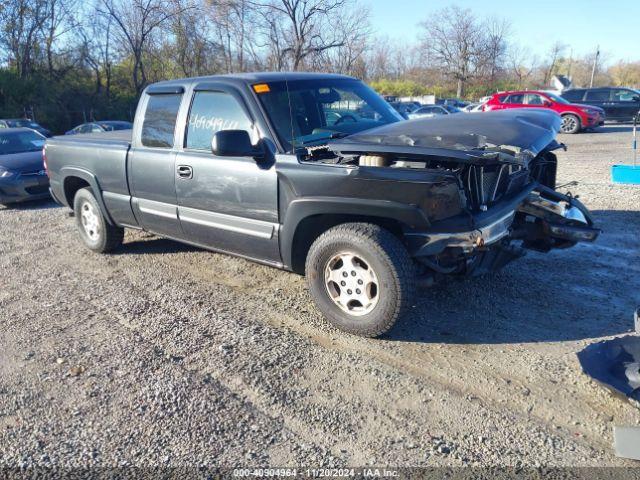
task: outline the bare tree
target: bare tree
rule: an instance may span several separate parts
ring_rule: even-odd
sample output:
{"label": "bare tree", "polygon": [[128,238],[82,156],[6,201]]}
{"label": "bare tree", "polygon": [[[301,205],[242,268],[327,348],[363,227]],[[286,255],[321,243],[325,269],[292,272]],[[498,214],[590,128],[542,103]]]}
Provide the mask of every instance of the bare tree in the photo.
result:
{"label": "bare tree", "polygon": [[475,75],[482,64],[482,49],[485,43],[481,26],[471,11],[454,6],[443,9],[421,24],[424,31],[422,38],[423,47],[430,51],[432,58],[445,73],[457,82],[457,97],[463,97],[466,83]]}
{"label": "bare tree", "polygon": [[47,17],[47,0],[12,0],[3,3],[0,12],[0,43],[8,50],[8,62],[15,66],[19,78],[27,78],[33,71],[36,53],[40,42],[42,29]]}
{"label": "bare tree", "polygon": [[393,55],[393,45],[390,38],[383,36],[373,38],[367,57],[369,78],[373,80],[378,80],[391,77],[391,64],[390,60]]}
{"label": "bare tree", "polygon": [[566,50],[567,46],[560,42],[555,42],[552,46],[549,51],[549,58],[547,66],[544,76],[543,81],[544,86],[548,85],[555,71],[558,62]]}
{"label": "bare tree", "polygon": [[132,73],[132,80],[135,91],[138,96],[147,84],[147,70],[145,60],[154,36],[168,21],[192,7],[191,5],[183,5],[161,0],[101,0],[101,12],[111,17],[116,28],[119,38],[124,50],[130,54],[133,60]]}
{"label": "bare tree", "polygon": [[510,30],[510,25],[505,19],[499,19],[494,17],[487,20],[483,23],[481,36],[482,40],[480,59],[484,64],[483,66],[490,83],[494,83],[498,74],[504,63],[507,51],[507,40]]}
{"label": "bare tree", "polygon": [[76,33],[80,40],[80,44],[79,49],[82,62],[93,72],[95,83],[95,94],[98,95],[102,93],[104,86],[104,92],[107,99],[111,97],[111,90],[114,55],[112,44],[113,17],[100,11],[99,9],[95,9],[88,12],[92,20],[86,20],[80,23]]}
{"label": "bare tree", "polygon": [[524,48],[518,45],[514,45],[509,50],[507,56],[507,61],[510,72],[515,76],[517,83],[519,89],[524,87],[524,85],[528,80],[536,69],[537,59],[528,48]]}
{"label": "bare tree", "polygon": [[365,75],[364,55],[370,44],[371,29],[369,20],[370,12],[368,8],[355,3],[353,7],[336,17],[333,27],[339,37],[344,39],[343,45],[330,49],[325,50],[317,55],[316,69],[357,76],[361,78]]}
{"label": "bare tree", "polygon": [[256,63],[256,51],[257,33],[259,29],[259,13],[254,3],[248,0],[208,0],[210,16],[215,26],[215,33],[216,39],[225,60],[226,70],[229,73],[236,71],[246,71],[249,61]]}
{"label": "bare tree", "polygon": [[609,69],[613,83],[619,86],[626,86],[640,88],[640,61],[630,62],[619,61]]}
{"label": "bare tree", "polygon": [[56,46],[61,38],[68,34],[78,27],[78,23],[75,18],[74,12],[77,7],[75,0],[46,0],[46,12],[42,27],[47,70],[50,79],[54,76],[56,67],[55,60],[62,57],[64,53],[55,51]]}
{"label": "bare tree", "polygon": [[[214,29],[208,15],[208,6],[201,5],[184,11],[171,19],[169,30],[171,35],[164,37],[160,51],[165,58],[161,62],[174,64],[175,75],[186,76],[194,76],[222,71],[225,61],[219,60],[226,55],[219,43],[215,40]],[[167,62],[168,56],[172,62]]]}
{"label": "bare tree", "polygon": [[334,28],[335,20],[346,13],[345,9],[354,4],[352,0],[251,0],[251,4],[259,10],[266,22],[270,38],[276,41],[280,54],[279,64],[299,71],[312,56],[317,56],[328,50],[344,46],[346,42],[346,32]]}

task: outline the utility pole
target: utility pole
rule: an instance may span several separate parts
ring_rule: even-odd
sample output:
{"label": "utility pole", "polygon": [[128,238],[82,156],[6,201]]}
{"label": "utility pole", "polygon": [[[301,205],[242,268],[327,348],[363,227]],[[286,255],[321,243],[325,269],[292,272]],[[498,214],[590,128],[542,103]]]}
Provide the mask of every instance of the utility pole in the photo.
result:
{"label": "utility pole", "polygon": [[593,88],[594,79],[597,66],[598,59],[600,54],[599,47],[599,45],[598,45],[596,53],[594,60],[591,76],[590,83],[590,88]]}
{"label": "utility pole", "polygon": [[573,63],[573,48],[571,48],[570,52],[569,65],[568,63],[567,78],[569,78],[571,81],[571,74]]}

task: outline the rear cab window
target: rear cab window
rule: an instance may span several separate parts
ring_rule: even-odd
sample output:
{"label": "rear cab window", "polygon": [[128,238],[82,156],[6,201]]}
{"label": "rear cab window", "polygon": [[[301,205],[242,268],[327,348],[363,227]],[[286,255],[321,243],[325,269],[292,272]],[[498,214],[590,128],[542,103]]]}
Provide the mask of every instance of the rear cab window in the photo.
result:
{"label": "rear cab window", "polygon": [[141,144],[146,147],[171,149],[174,144],[174,136],[177,117],[183,95],[181,94],[153,94],[149,96],[144,116],[141,135]]}

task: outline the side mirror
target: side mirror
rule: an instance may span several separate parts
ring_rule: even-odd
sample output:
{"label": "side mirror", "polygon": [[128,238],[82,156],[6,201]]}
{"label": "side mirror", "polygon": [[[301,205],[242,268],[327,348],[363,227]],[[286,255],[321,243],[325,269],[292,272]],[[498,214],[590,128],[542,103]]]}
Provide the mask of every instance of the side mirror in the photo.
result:
{"label": "side mirror", "polygon": [[545,100],[543,103],[544,106],[547,107],[552,107],[552,102]]}
{"label": "side mirror", "polygon": [[634,102],[640,102],[640,96],[634,96],[633,99]]}
{"label": "side mirror", "polygon": [[253,146],[248,132],[244,130],[223,130],[215,133],[212,138],[211,147],[213,155],[224,157],[251,157],[257,160],[264,158],[264,153],[262,149]]}

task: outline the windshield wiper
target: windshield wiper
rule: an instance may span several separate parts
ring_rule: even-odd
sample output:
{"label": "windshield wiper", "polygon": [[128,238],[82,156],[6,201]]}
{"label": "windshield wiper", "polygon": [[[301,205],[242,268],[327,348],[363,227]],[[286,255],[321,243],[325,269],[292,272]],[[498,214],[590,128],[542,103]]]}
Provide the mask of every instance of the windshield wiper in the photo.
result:
{"label": "windshield wiper", "polygon": [[350,135],[349,133],[341,132],[334,132],[329,135],[325,137],[322,137],[308,140],[303,142],[299,142],[298,145],[300,146],[304,146],[315,143],[335,139],[343,138]]}

